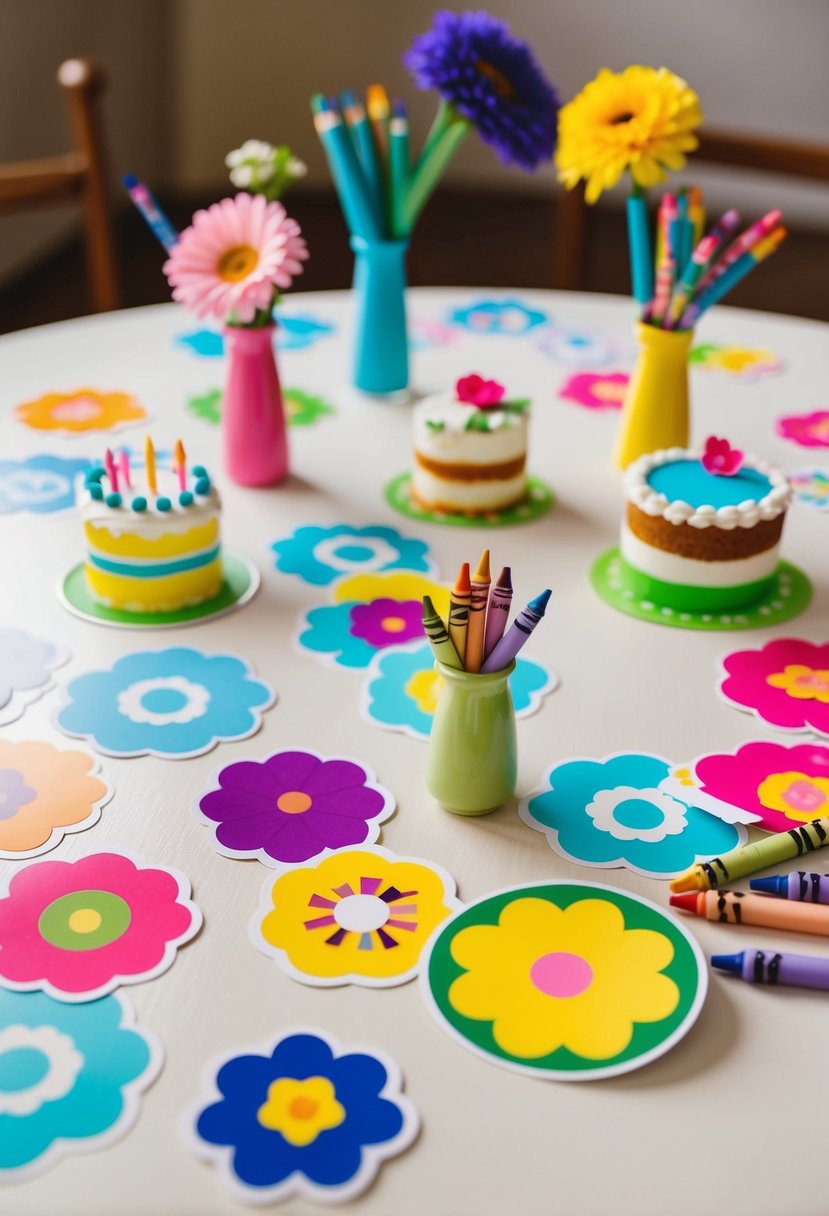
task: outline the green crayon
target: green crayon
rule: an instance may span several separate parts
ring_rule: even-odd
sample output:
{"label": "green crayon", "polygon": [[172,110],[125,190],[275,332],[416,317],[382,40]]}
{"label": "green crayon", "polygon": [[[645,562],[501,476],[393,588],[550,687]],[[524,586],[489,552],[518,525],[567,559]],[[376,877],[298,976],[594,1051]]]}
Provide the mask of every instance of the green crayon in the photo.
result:
{"label": "green crayon", "polygon": [[437,612],[430,597],[426,594],[423,598],[423,614],[422,621],[424,630],[436,660],[448,666],[463,671],[463,665],[453,644],[443,620]]}
{"label": "green crayon", "polygon": [[707,862],[697,863],[684,875],[671,881],[670,887],[673,892],[705,891],[718,888],[722,884],[772,867],[785,860],[806,854],[829,845],[829,818],[817,818],[796,828],[769,836],[760,841],[737,848]]}

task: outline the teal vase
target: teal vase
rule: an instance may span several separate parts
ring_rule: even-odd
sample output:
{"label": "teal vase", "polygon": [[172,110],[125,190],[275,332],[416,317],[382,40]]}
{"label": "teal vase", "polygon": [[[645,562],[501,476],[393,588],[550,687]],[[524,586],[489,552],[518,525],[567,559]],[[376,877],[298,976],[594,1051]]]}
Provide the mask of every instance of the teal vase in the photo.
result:
{"label": "teal vase", "polygon": [[491,674],[469,673],[436,663],[443,681],[430,733],[426,782],[430,794],[447,809],[457,814],[473,816],[485,814],[498,808],[515,794],[517,765],[515,717],[508,681],[515,665],[514,660],[507,668]]}
{"label": "teal vase", "polygon": [[352,235],[350,243],[355,255],[353,287],[355,296],[356,318],[354,384],[362,391],[381,395],[395,393],[407,389],[409,380],[408,343],[405,302],[407,241],[371,240]]}

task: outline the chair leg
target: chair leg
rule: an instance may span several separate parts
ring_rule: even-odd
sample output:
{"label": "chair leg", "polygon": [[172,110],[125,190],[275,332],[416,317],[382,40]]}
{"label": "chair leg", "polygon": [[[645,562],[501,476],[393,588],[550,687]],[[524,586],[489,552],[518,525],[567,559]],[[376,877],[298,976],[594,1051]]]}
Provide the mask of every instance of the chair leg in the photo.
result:
{"label": "chair leg", "polygon": [[553,288],[561,290],[577,290],[583,287],[586,216],[587,209],[582,186],[578,186],[569,191],[559,190],[555,208],[555,230],[553,268]]}

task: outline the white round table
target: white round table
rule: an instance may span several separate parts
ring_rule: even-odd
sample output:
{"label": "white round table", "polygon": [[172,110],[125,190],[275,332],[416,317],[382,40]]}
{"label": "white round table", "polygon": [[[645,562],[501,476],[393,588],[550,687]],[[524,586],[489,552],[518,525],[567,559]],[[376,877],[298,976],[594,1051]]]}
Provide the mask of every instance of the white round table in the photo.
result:
{"label": "white round table", "polygon": [[[267,545],[302,524],[387,523],[428,541],[446,582],[487,543],[497,567],[509,561],[517,575],[516,603],[549,585],[554,593],[547,619],[525,651],[560,674],[561,687],[519,727],[519,796],[540,785],[547,767],[560,760],[641,749],[678,763],[752,738],[788,740],[723,703],[715,693],[720,655],[776,636],[829,637],[829,515],[794,506],[786,523],[783,554],[811,575],[815,594],[810,610],[789,625],[745,633],[698,633],[659,627],[618,615],[595,596],[587,576],[595,556],[616,542],[621,508],[619,477],[609,455],[618,415],[614,409],[588,410],[557,398],[557,387],[576,370],[538,349],[545,331],[487,335],[454,327],[451,342],[414,353],[411,383],[418,393],[438,392],[472,369],[503,380],[512,395],[533,398],[530,468],[556,490],[554,512],[526,526],[483,532],[415,523],[395,515],[383,500],[383,486],[410,465],[410,420],[407,406],[363,398],[350,387],[350,297],[333,293],[290,296],[285,312],[331,323],[336,331],[278,357],[284,385],[322,395],[337,412],[291,434],[293,477],[283,488],[258,492],[237,488],[222,478],[218,429],[186,410],[185,399],[222,386],[223,360],[198,357],[172,339],[198,327],[172,304],[90,318],[11,335],[0,340],[0,430],[4,457],[42,452],[99,457],[112,441],[141,445],[145,428],[55,438],[16,422],[12,407],[47,392],[89,387],[129,390],[150,410],[155,444],[166,449],[181,435],[191,461],[207,465],[222,490],[224,543],[256,560],[264,577],[259,595],[240,611],[208,623],[156,634],[103,628],[69,616],[56,600],[55,580],[82,555],[81,529],[73,513],[0,515],[6,565],[0,621],[67,644],[73,659],[55,674],[59,686],[132,650],[179,644],[241,654],[280,694],[258,734],[191,760],[101,759],[116,794],[95,827],[66,839],[45,859],[71,859],[110,847],[176,866],[190,878],[205,928],[161,978],[125,990],[139,1018],[164,1044],[166,1062],[131,1133],[104,1151],[67,1157],[39,1178],[7,1188],[6,1208],[19,1216],[59,1211],[65,1216],[208,1216],[245,1210],[222,1187],[216,1171],[193,1157],[179,1133],[181,1112],[200,1097],[202,1068],[215,1055],[267,1042],[282,1028],[302,1024],[326,1029],[343,1043],[379,1046],[398,1061],[423,1127],[415,1146],[383,1167],[374,1186],[351,1207],[380,1216],[497,1216],[509,1212],[662,1216],[669,1206],[687,1216],[700,1212],[818,1215],[826,1211],[823,1043],[827,996],[793,989],[771,991],[713,975],[700,1021],[674,1050],[638,1073],[579,1086],[530,1079],[493,1067],[460,1048],[427,1013],[416,983],[380,991],[352,986],[319,990],[294,981],[251,945],[247,930],[267,874],[261,864],[218,857],[190,808],[226,764],[293,746],[362,760],[394,794],[399,809],[383,827],[380,843],[400,854],[437,861],[455,877],[462,901],[513,884],[553,878],[606,882],[666,905],[668,885],[624,870],[593,870],[565,862],[507,806],[483,819],[463,820],[439,809],[424,791],[425,743],[369,725],[357,711],[363,673],[328,669],[293,645],[299,616],[327,599],[327,591],[275,571]],[[817,323],[719,308],[702,323],[697,340],[770,348],[786,362],[783,373],[749,384],[706,370],[692,370],[693,439],[716,433],[787,468],[829,463],[827,450],[800,448],[775,436],[774,418],[827,406],[827,328]],[[631,303],[611,297],[458,289],[411,291],[409,317],[434,322],[477,300],[516,297],[562,326],[613,332],[620,345],[614,370],[630,368]],[[697,922],[690,925],[706,954],[763,943],[829,956],[829,943]],[[54,689],[3,730],[1,738],[68,741],[49,721],[60,694]],[[319,1208],[293,1199],[284,1210],[302,1214]],[[5,881],[19,862],[0,865]]]}

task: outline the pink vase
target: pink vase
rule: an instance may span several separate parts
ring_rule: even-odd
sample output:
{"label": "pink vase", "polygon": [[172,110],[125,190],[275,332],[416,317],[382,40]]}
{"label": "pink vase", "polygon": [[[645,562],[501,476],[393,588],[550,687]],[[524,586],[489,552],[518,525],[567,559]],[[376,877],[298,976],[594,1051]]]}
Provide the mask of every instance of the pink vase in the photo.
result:
{"label": "pink vase", "polygon": [[266,486],[279,484],[288,474],[289,463],[284,405],[275,359],[273,336],[275,325],[255,328],[225,327],[224,334],[228,363],[222,410],[222,424],[225,471],[233,482],[246,486]]}

